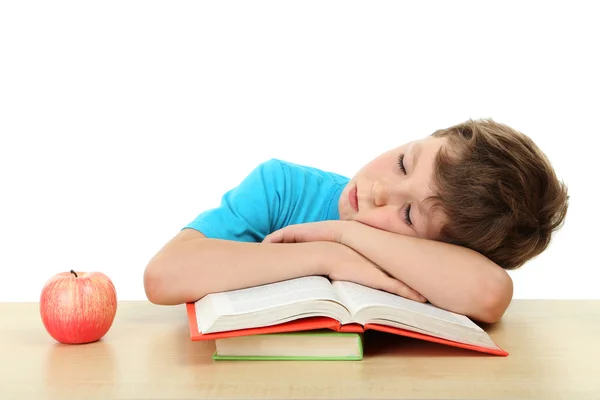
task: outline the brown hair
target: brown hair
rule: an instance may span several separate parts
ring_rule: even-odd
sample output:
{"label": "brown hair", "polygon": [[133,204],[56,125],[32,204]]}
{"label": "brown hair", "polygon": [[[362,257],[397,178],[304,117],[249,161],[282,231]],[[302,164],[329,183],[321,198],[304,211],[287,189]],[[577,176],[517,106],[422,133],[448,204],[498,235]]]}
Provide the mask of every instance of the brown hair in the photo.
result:
{"label": "brown hair", "polygon": [[487,119],[469,121],[432,133],[436,137],[446,137],[448,141],[436,156],[434,178],[438,196],[434,197],[448,220],[441,232],[443,241],[464,246],[477,251],[505,269],[516,269],[545,250],[550,242],[552,232],[563,226],[569,199],[566,186],[558,180],[548,159],[529,137],[507,126]]}

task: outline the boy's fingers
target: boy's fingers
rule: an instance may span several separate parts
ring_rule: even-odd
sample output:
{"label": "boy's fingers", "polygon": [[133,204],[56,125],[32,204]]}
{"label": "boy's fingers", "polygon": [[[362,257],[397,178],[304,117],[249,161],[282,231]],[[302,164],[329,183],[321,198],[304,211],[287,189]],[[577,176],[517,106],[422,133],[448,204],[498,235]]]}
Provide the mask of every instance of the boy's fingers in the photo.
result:
{"label": "boy's fingers", "polygon": [[427,299],[416,291],[401,283],[399,289],[398,288],[398,293],[400,296],[420,302],[427,302]]}
{"label": "boy's fingers", "polygon": [[394,278],[384,275],[386,281],[386,286],[385,290],[389,292],[415,301],[422,302],[426,302],[427,300],[426,298],[416,291],[400,281]]}

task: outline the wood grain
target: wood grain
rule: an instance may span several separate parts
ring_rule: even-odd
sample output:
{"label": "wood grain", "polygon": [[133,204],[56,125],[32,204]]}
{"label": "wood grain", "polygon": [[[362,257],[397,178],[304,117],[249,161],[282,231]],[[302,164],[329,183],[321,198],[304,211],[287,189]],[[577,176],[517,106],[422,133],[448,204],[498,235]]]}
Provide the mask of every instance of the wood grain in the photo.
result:
{"label": "wood grain", "polygon": [[0,348],[2,372],[0,376],[0,399],[161,399],[222,398],[392,398],[530,399],[600,399],[600,300],[514,300],[501,322],[485,328],[499,345],[511,354],[507,357],[496,357],[431,343],[374,332],[367,332],[364,361],[213,361],[214,342],[191,342],[184,306],[163,307],[144,302],[120,302],[114,324],[106,336],[99,342],[83,345],[62,345],[55,342],[44,330],[36,303],[0,303],[3,325],[0,329]]}

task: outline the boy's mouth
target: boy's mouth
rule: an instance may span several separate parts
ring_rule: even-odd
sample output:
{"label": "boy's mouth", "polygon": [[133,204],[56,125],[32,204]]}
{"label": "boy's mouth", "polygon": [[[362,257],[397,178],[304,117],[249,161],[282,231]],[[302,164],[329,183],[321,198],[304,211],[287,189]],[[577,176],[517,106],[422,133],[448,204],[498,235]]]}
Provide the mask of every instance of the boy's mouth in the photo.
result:
{"label": "boy's mouth", "polygon": [[357,190],[357,186],[355,185],[350,191],[348,197],[349,195],[349,203],[352,208],[353,209],[354,209],[357,213],[359,209],[358,205]]}

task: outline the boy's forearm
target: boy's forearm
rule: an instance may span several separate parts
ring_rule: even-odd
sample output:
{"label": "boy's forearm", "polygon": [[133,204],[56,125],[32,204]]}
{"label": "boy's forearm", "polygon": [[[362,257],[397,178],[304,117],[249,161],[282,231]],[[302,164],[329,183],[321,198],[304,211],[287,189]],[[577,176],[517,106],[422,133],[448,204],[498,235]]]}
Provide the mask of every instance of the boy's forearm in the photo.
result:
{"label": "boy's forearm", "polygon": [[501,268],[480,254],[469,249],[445,243],[395,234],[355,222],[350,222],[342,228],[341,242],[368,258],[390,274],[425,296],[432,304],[473,318],[483,322],[496,322],[503,314],[510,303],[512,296],[512,282],[510,276]]}
{"label": "boy's forearm", "polygon": [[157,304],[172,305],[195,301],[209,293],[231,290],[310,275],[323,275],[324,263],[328,250],[339,244],[333,243],[309,243],[287,244],[250,243],[202,238],[195,238],[168,245],[151,260],[146,269],[144,279],[146,294],[150,301]]}

